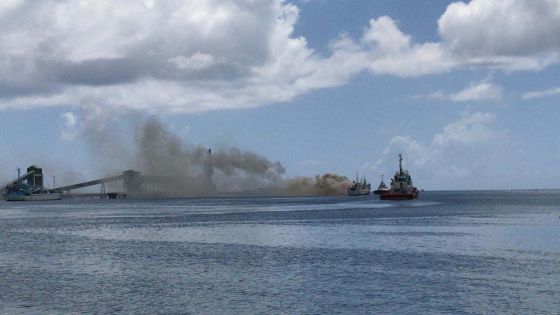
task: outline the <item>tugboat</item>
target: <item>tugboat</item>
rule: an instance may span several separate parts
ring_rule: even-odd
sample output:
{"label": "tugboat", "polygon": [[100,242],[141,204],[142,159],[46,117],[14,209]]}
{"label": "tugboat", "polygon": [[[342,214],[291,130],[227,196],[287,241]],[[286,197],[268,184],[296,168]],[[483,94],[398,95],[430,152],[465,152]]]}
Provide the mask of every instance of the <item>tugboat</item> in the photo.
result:
{"label": "tugboat", "polygon": [[390,192],[389,188],[387,186],[384,182],[384,177],[382,174],[382,178],[377,190],[374,191],[374,194],[377,195],[382,195]]}
{"label": "tugboat", "polygon": [[416,187],[413,186],[411,177],[408,172],[408,171],[403,169],[402,164],[402,154],[399,154],[399,169],[391,180],[391,187],[389,191],[385,193],[379,195],[381,200],[406,200],[415,199],[418,197],[419,191]]}
{"label": "tugboat", "polygon": [[367,183],[365,177],[360,181],[357,176],[356,179],[347,189],[347,195],[350,196],[356,196],[369,195],[371,190],[371,184]]}

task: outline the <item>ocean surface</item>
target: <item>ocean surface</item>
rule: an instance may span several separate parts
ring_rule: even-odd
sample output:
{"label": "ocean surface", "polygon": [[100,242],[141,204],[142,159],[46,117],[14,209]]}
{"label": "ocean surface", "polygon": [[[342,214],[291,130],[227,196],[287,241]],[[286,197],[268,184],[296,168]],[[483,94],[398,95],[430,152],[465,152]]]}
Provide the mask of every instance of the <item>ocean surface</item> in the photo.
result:
{"label": "ocean surface", "polygon": [[373,197],[237,198],[135,200],[70,200],[51,202],[0,202],[0,313],[12,314],[119,313],[157,314],[164,313],[214,314],[218,313],[361,314],[381,313],[406,314],[560,314],[560,191],[505,191],[501,192],[427,192],[415,201],[380,201]]}

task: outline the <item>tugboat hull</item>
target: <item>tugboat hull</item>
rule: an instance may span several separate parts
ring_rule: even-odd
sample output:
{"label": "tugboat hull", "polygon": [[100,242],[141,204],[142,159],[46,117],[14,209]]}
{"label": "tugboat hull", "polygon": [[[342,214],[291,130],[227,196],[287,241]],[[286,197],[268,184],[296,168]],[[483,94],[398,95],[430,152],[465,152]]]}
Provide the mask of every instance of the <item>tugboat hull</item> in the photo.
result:
{"label": "tugboat hull", "polygon": [[383,178],[378,189],[374,193],[380,196],[380,200],[407,200],[416,199],[418,196],[419,190],[413,186],[411,177],[407,170],[403,169],[402,164],[402,154],[399,154],[399,168],[391,180],[391,188],[389,189],[385,188],[385,183],[384,185]]}
{"label": "tugboat hull", "polygon": [[388,190],[378,190],[380,189],[374,191],[375,196],[376,195],[381,195],[390,194],[390,191]]}
{"label": "tugboat hull", "polygon": [[389,193],[380,194],[380,199],[383,200],[408,200],[415,199],[419,196],[418,195],[417,193],[401,193],[387,192]]}

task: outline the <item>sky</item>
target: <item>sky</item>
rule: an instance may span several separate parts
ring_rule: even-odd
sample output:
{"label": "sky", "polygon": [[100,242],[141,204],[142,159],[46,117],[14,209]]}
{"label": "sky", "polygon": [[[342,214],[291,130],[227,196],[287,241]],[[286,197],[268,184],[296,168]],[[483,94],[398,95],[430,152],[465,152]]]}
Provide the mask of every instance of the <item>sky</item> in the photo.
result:
{"label": "sky", "polygon": [[[126,153],[134,139],[134,121],[153,116],[186,143],[218,149],[232,147],[254,152],[284,165],[286,178],[331,173],[354,177],[357,172],[376,184],[383,173],[388,178],[397,168],[397,153],[401,153],[417,187],[430,190],[560,188],[560,0],[386,1],[352,0],[160,0],[156,1],[62,0],[3,0],[0,9],[0,180],[15,177],[17,168],[35,164],[62,183],[97,178],[109,169],[118,170],[128,167],[119,158],[119,146]],[[107,135],[105,143],[92,143],[89,131],[117,130],[118,136]],[[103,146],[111,146],[112,154],[103,155]]]}

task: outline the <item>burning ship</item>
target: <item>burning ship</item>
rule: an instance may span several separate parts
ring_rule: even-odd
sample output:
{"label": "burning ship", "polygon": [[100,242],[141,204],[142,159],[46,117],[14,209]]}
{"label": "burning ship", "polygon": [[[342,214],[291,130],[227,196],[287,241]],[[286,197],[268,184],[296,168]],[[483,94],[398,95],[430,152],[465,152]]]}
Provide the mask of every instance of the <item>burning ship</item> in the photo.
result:
{"label": "burning ship", "polygon": [[347,189],[347,195],[350,196],[354,196],[369,195],[371,190],[371,185],[366,181],[365,177],[360,181],[358,177],[356,177],[356,179]]}
{"label": "burning ship", "polygon": [[[379,194],[381,200],[404,200],[415,199],[418,197],[419,191],[416,187],[413,186],[412,179],[408,171],[403,169],[402,164],[403,159],[401,154],[399,154],[399,169],[391,180],[390,190],[381,192]],[[379,192],[382,189],[378,189]]]}

